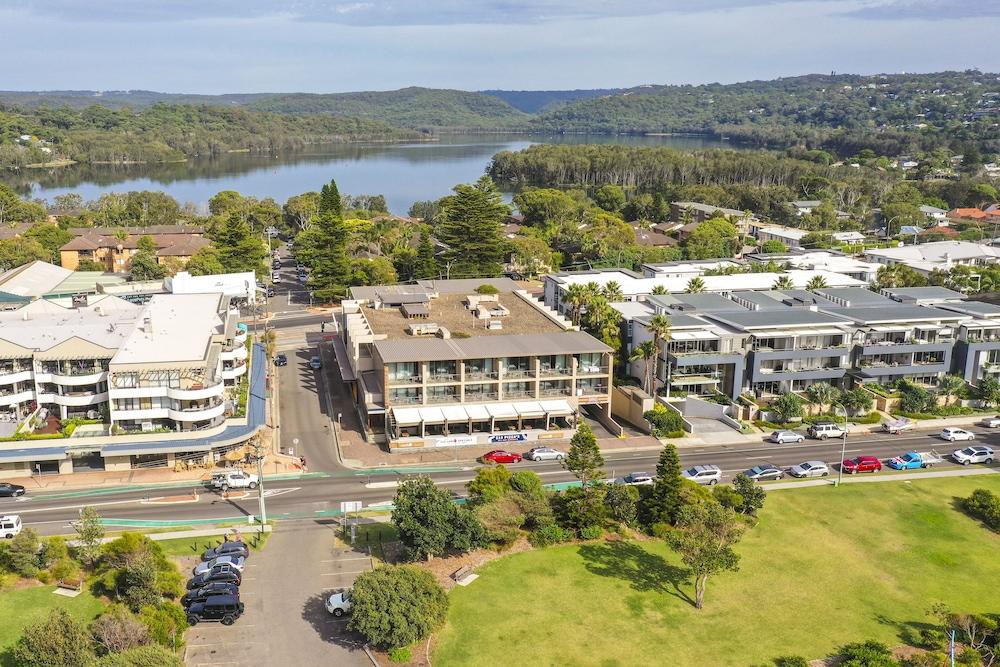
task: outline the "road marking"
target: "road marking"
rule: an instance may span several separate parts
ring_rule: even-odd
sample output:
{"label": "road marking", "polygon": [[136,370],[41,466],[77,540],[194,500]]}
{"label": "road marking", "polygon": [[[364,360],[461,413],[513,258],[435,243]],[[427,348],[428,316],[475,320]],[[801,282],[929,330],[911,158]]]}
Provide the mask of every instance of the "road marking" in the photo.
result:
{"label": "road marking", "polygon": [[342,576],[346,575],[366,573],[372,571],[369,569],[365,569],[363,570],[352,571],[348,571],[333,573],[321,573],[320,577],[321,576]]}
{"label": "road marking", "polygon": [[354,560],[370,560],[370,557],[365,556],[363,557],[357,557],[336,559],[324,560],[319,561],[322,563],[332,563],[349,561]]}
{"label": "road marking", "polygon": [[141,504],[143,500],[156,500],[164,498],[162,496],[151,498],[140,498],[128,500],[111,501],[100,503],[89,503],[57,507],[35,508],[31,509],[19,510],[20,513],[38,512],[59,511],[74,509],[80,509],[84,507],[106,506],[126,504]]}

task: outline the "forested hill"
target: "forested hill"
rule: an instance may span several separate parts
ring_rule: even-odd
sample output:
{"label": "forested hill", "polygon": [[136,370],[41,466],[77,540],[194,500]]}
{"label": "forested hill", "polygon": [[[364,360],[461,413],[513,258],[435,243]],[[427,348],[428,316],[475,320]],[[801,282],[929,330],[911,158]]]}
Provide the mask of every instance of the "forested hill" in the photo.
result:
{"label": "forested hill", "polygon": [[480,93],[503,100],[513,107],[525,113],[534,114],[553,109],[571,102],[620,93],[625,89],[578,89],[576,90],[525,90],[521,91],[503,90],[485,90]]}
{"label": "forested hill", "polygon": [[267,111],[297,114],[324,114],[380,120],[394,125],[415,128],[460,128],[487,129],[502,128],[526,124],[528,117],[502,100],[492,96],[473,92],[411,87],[393,91],[380,91],[328,94],[296,94],[276,95],[251,102],[252,108]]}

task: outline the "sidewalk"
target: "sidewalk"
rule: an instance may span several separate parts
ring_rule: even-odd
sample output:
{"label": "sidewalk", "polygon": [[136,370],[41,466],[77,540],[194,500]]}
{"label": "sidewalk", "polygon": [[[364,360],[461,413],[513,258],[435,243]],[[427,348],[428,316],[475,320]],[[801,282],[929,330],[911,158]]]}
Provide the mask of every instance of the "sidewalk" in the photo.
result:
{"label": "sidewalk", "polygon": [[[845,475],[842,480],[843,484],[864,483],[870,483],[917,480],[931,478],[954,477],[993,474],[1000,474],[1000,469],[985,467],[962,467],[955,470],[933,471],[906,473],[873,474]],[[836,475],[831,474],[830,478],[762,484],[766,491],[821,486],[835,486]]]}

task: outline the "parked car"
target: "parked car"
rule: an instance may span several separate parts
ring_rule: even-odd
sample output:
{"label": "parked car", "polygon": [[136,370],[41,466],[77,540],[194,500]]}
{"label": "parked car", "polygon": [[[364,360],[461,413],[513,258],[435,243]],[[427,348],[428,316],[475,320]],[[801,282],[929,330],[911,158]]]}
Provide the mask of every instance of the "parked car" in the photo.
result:
{"label": "parked car", "polygon": [[19,515],[7,515],[3,516],[0,516],[0,538],[7,539],[15,538],[14,537],[21,533],[23,527]]}
{"label": "parked car", "polygon": [[245,543],[241,541],[227,541],[205,551],[202,555],[203,561],[210,561],[221,556],[228,555],[232,555],[241,556],[245,558],[249,557],[249,550]]}
{"label": "parked car", "polygon": [[566,454],[563,452],[550,447],[535,447],[528,451],[523,457],[533,461],[562,460],[565,458]]}
{"label": "parked car", "polygon": [[275,259],[272,263],[272,268],[275,269],[280,269],[282,265],[281,261],[279,259]]}
{"label": "parked car", "polygon": [[715,485],[721,481],[722,471],[718,466],[712,465],[697,465],[683,471],[682,476],[687,479],[701,485]]}
{"label": "parked car", "polygon": [[274,359],[274,366],[286,366],[288,361],[286,354],[277,354]]}
{"label": "parked car", "polygon": [[280,274],[276,273],[272,273],[272,284],[279,284],[281,283],[281,279]]}
{"label": "parked car", "polygon": [[982,463],[989,464],[993,462],[994,458],[994,452],[991,448],[983,446],[971,446],[964,449],[953,452],[951,456],[958,463],[964,465],[968,465],[972,463]]}
{"label": "parked car", "polygon": [[345,614],[351,612],[352,606],[351,591],[347,590],[332,594],[328,599],[325,604],[327,611],[336,617],[341,617]]}
{"label": "parked car", "polygon": [[231,488],[244,488],[252,490],[257,488],[259,481],[258,476],[238,469],[234,469],[213,473],[211,483],[212,488],[224,490]]}
{"label": "parked car", "polygon": [[980,424],[985,427],[992,428],[996,428],[1000,427],[1000,415],[992,417],[988,417],[981,421]]}
{"label": "parked car", "polygon": [[824,462],[811,460],[793,466],[789,469],[789,473],[793,476],[798,478],[815,477],[824,477],[829,475],[830,471],[828,466]]}
{"label": "parked car", "polygon": [[225,564],[212,569],[212,570],[196,576],[189,580],[187,584],[187,590],[199,589],[212,582],[224,582],[233,583],[239,586],[242,580],[242,576],[240,572],[227,564]]}
{"label": "parked car", "polygon": [[770,463],[756,465],[742,473],[754,481],[772,481],[782,479],[784,472],[777,466]]}
{"label": "parked car", "polygon": [[320,356],[312,356],[309,362],[309,366],[314,370],[318,370],[322,368],[322,362]]}
{"label": "parked car", "polygon": [[889,419],[882,422],[881,427],[883,431],[892,434],[899,434],[906,431],[914,429],[916,425],[914,421],[906,417],[901,417],[897,419]]}
{"label": "parked car", "polygon": [[805,438],[803,435],[790,430],[779,430],[772,432],[768,438],[772,443],[783,444],[788,442],[797,443],[803,442]]}
{"label": "parked car", "polygon": [[200,563],[193,568],[192,574],[196,576],[212,570],[217,567],[222,565],[227,564],[242,573],[245,567],[246,561],[245,557],[233,554],[219,556],[209,561]]}
{"label": "parked car", "polygon": [[15,484],[4,482],[0,483],[0,497],[16,497],[24,495],[25,491],[25,487]]}
{"label": "parked car", "polygon": [[975,440],[975,435],[974,434],[961,428],[947,427],[938,435],[943,439],[952,442],[956,441]]}
{"label": "parked car", "polygon": [[268,298],[273,297],[276,295],[276,290],[275,292],[274,288],[270,286],[266,288],[266,295]]}
{"label": "parked car", "polygon": [[622,478],[622,483],[633,486],[650,486],[654,484],[654,478],[651,474],[644,472],[634,472],[628,474]]}
{"label": "parked car", "polygon": [[935,451],[927,452],[918,452],[912,451],[893,458],[888,461],[888,465],[894,469],[900,470],[909,469],[929,468],[944,461]]}
{"label": "parked car", "polygon": [[517,463],[521,462],[523,457],[520,454],[509,452],[505,450],[493,450],[481,456],[484,463],[495,463],[500,464]]}
{"label": "parked car", "polygon": [[825,440],[831,437],[835,438],[839,438],[844,436],[846,432],[844,428],[840,425],[832,422],[818,422],[808,427],[807,432],[810,437],[822,440]]}
{"label": "parked car", "polygon": [[852,459],[845,459],[841,465],[843,471],[849,474],[854,474],[858,472],[870,472],[875,473],[881,471],[882,467],[882,462],[876,456],[859,456]]}
{"label": "parked car", "polygon": [[209,597],[216,595],[239,595],[239,588],[234,583],[224,582],[213,582],[199,589],[188,591],[180,600],[181,605],[185,608],[196,602],[203,602]]}
{"label": "parked car", "polygon": [[202,621],[218,621],[225,625],[232,625],[243,614],[244,604],[240,601],[238,596],[232,595],[219,595],[209,597],[202,602],[195,602],[187,610],[187,622],[189,626],[193,626]]}

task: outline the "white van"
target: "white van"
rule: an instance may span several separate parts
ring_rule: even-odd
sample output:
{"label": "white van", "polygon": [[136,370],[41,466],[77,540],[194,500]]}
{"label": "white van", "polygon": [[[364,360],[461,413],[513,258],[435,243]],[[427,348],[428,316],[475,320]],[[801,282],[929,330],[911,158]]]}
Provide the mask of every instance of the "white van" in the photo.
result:
{"label": "white van", "polygon": [[19,515],[7,515],[3,516],[0,516],[0,538],[9,539],[13,538],[22,531],[22,523]]}

